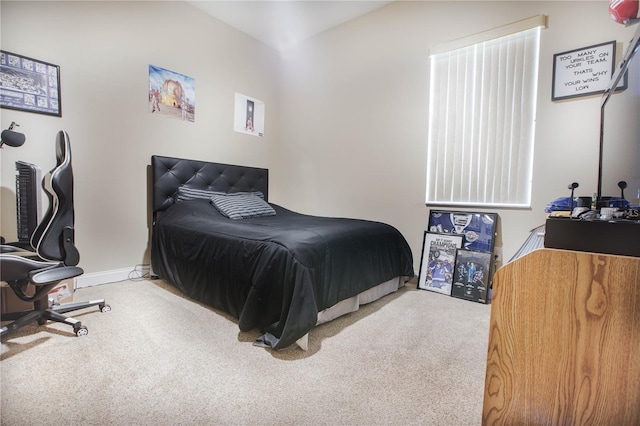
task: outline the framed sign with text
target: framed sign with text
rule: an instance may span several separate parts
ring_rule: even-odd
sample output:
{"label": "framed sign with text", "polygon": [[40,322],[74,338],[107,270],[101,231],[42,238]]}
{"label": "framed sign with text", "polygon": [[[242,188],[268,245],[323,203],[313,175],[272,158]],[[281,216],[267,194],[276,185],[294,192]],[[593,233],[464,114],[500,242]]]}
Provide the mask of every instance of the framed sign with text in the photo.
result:
{"label": "framed sign with text", "polygon": [[[553,101],[602,93],[606,90],[615,70],[615,63],[616,41],[612,41],[575,50],[555,54],[553,62],[553,78],[552,97]],[[626,89],[627,85],[627,74],[619,83],[616,90]]]}

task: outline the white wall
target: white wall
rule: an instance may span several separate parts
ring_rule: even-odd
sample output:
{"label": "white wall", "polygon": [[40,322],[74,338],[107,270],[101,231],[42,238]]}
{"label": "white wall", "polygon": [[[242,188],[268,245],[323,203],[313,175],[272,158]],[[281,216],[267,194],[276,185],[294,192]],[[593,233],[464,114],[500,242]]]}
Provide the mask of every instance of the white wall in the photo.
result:
{"label": "white wall", "polygon": [[[63,128],[71,137],[75,181],[76,242],[81,254],[80,266],[88,273],[123,269],[148,261],[148,218],[147,169],[152,154],[156,154],[263,167],[270,167],[271,144],[277,139],[277,102],[276,57],[271,49],[183,2],[23,2],[1,1],[1,48],[61,66],[62,118],[2,109],[1,124],[3,129],[15,120],[28,140],[22,148],[3,148],[1,152],[2,214],[0,233],[10,241],[16,236],[14,162],[18,159],[38,164],[46,174],[55,164],[54,141],[56,133]],[[196,117],[193,123],[151,114],[148,109],[148,64],[159,66],[194,78],[196,90]],[[265,101],[267,112],[264,138],[233,132],[234,92]]]}
{"label": "white wall", "polygon": [[[606,1],[590,2],[408,2],[393,3],[317,37],[283,56],[283,116],[282,137],[274,147],[275,191],[295,210],[331,215],[340,215],[376,219],[391,223],[401,230],[412,246],[417,269],[430,206],[424,204],[429,80],[428,57],[430,47],[540,14],[549,15],[549,27],[542,34],[532,205],[530,209],[478,209],[482,211],[497,211],[501,219],[498,245],[503,247],[504,260],[508,260],[529,235],[529,230],[545,222],[544,206],[552,199],[570,195],[566,185],[576,181],[581,184],[575,195],[592,195],[597,189],[600,95],[555,103],[551,101],[553,54],[614,40],[627,44],[635,30],[615,23],[609,16]],[[615,95],[609,105],[612,125],[608,126],[604,194],[618,195],[617,181],[624,179],[638,187],[640,153],[638,64],[634,66],[627,91]]]}
{"label": "white wall", "polygon": [[[148,215],[147,170],[151,154],[158,154],[271,168],[271,200],[294,210],[312,214],[359,217],[389,222],[400,229],[412,246],[417,270],[429,206],[424,205],[428,91],[428,51],[432,46],[538,14],[549,14],[550,29],[543,31],[532,209],[500,210],[503,253],[507,260],[525,239],[530,229],[544,222],[544,204],[568,193],[565,186],[574,181],[580,182],[579,195],[591,195],[596,189],[600,97],[551,103],[552,54],[613,40],[627,43],[636,28],[625,28],[608,18],[606,2],[396,2],[304,42],[299,48],[280,54],[182,2],[1,2],[1,49],[61,65],[63,118],[0,109],[2,129],[16,120],[29,141],[19,149],[5,148],[0,151],[2,215],[0,233],[9,239],[15,235],[14,162],[19,159],[35,163],[47,172],[54,164],[53,140],[57,131],[65,128],[71,135],[76,179],[76,241],[81,253],[81,266],[89,273],[117,270],[148,261]],[[638,179],[638,134],[639,81],[637,64],[630,79],[630,88],[612,99],[610,150],[606,192],[617,194],[616,181]],[[189,123],[151,115],[146,108],[149,63],[196,78],[196,123]],[[266,105],[266,130],[264,140],[232,131],[233,93],[237,92],[262,100]]]}

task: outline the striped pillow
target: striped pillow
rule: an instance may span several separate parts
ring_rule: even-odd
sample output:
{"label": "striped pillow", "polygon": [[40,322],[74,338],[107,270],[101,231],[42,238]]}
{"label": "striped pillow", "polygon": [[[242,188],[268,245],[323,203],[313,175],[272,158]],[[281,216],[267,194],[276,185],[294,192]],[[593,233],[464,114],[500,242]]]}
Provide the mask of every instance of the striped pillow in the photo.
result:
{"label": "striped pillow", "polygon": [[228,194],[215,194],[211,196],[211,202],[216,209],[223,215],[233,220],[267,216],[272,216],[276,214],[275,210],[266,202],[258,196],[247,193],[232,193]]}
{"label": "striped pillow", "polygon": [[[175,198],[175,202],[187,201],[191,200],[200,199],[210,200],[213,195],[225,195],[227,193],[208,190],[190,188],[182,186],[178,188]],[[264,194],[258,190],[254,192],[239,192],[234,194],[247,194],[257,196],[264,200]]]}

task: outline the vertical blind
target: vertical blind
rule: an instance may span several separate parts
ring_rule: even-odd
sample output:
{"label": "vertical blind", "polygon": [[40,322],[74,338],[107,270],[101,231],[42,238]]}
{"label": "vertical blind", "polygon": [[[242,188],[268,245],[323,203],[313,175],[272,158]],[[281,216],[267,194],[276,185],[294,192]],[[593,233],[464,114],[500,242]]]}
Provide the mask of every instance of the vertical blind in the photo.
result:
{"label": "vertical blind", "polygon": [[530,207],[538,68],[539,47],[541,27],[537,27],[432,55],[430,62],[429,130],[428,134],[426,203],[431,204]]}

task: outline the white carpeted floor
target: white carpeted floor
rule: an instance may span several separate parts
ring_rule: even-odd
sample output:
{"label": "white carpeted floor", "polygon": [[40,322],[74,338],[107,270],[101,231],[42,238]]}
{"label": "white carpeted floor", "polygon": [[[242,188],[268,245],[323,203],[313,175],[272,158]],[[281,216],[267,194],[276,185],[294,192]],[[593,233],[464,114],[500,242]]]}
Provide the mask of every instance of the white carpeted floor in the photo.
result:
{"label": "white carpeted floor", "polygon": [[395,293],[311,331],[308,352],[294,346],[278,352],[252,346],[258,330],[242,334],[232,318],[180,296],[172,287],[161,281],[123,281],[76,290],[74,301],[105,298],[113,310],[102,314],[96,307],[77,312],[76,318],[89,328],[89,335],[78,338],[65,325],[29,326],[1,340],[1,425],[238,425],[480,425],[481,419],[490,307],[418,289],[412,283]]}

